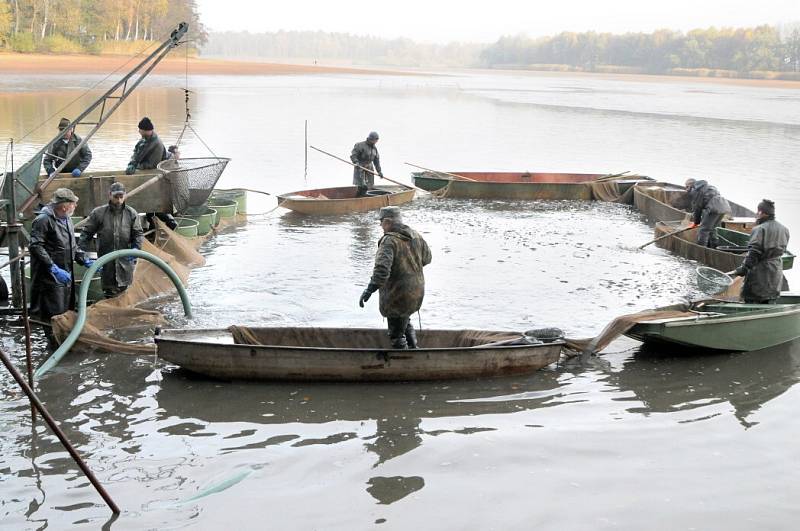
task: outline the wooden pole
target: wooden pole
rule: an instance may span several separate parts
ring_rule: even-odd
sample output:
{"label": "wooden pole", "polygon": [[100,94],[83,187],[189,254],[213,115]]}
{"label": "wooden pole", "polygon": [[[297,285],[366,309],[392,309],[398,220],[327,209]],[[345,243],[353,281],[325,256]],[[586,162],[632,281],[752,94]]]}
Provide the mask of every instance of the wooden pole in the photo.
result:
{"label": "wooden pole", "polygon": [[422,192],[426,194],[430,194],[430,192],[421,188],[394,180],[380,175],[373,171],[363,167],[359,165],[354,164],[350,161],[341,158],[337,156],[313,146],[309,146],[310,148],[322,153],[347,164],[356,168],[358,168],[371,174],[379,177],[388,181],[407,188],[414,189]]}
{"label": "wooden pole", "polygon": [[640,246],[639,249],[642,249],[647,246],[670,236],[673,236],[687,231],[695,227],[691,225],[688,226],[673,232],[663,235],[652,240]]}
{"label": "wooden pole", "polygon": [[452,177],[457,180],[462,180],[475,182],[475,179],[469,178],[455,174],[431,169],[416,165],[408,162],[404,162],[404,164],[426,171],[448,176]]}
{"label": "wooden pole", "polygon": [[308,165],[308,120],[305,120],[304,139],[304,144],[305,148],[304,152],[305,156],[304,177],[304,181],[307,185]]}

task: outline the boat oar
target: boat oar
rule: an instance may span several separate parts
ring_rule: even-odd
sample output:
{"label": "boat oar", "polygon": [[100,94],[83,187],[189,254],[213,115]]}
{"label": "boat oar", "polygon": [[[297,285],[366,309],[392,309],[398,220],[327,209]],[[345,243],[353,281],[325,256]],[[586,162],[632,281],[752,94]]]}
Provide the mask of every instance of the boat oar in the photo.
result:
{"label": "boat oar", "polygon": [[695,227],[692,225],[688,225],[690,226],[685,227],[673,232],[671,232],[656,238],[638,247],[642,249],[647,246],[670,236],[673,236],[687,231]]}
{"label": "boat oar", "polygon": [[412,189],[415,189],[429,195],[430,192],[421,188],[394,180],[389,178],[384,177],[373,171],[363,167],[359,165],[354,164],[350,161],[344,159],[311,145],[309,145],[310,148],[322,153],[347,164],[356,168],[358,168],[371,174],[401,186]]}
{"label": "boat oar", "polygon": [[451,173],[435,170],[416,165],[408,162],[404,162],[406,165],[430,172],[448,176],[452,177],[457,180],[474,181],[476,180],[466,177]]}
{"label": "boat oar", "polygon": [[631,172],[629,171],[625,171],[625,172],[614,174],[605,175],[597,178],[595,181],[602,181],[615,179],[624,176],[629,173]]}

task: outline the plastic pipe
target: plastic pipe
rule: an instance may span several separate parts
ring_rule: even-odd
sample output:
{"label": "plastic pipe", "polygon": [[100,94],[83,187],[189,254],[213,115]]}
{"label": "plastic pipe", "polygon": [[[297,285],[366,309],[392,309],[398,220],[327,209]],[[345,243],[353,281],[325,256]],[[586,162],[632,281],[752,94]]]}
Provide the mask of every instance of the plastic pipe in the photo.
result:
{"label": "plastic pipe", "polygon": [[131,256],[144,259],[154,264],[164,271],[173,282],[177,289],[181,299],[186,317],[192,318],[192,310],[188,295],[180,279],[167,263],[158,257],[147,252],[134,249],[125,249],[112,252],[97,259],[84,274],[78,299],[78,315],[75,325],[66,339],[52,355],[34,373],[34,378],[39,378],[51,369],[56,366],[77,340],[86,322],[86,302],[91,280],[100,267],[107,263],[120,258]]}

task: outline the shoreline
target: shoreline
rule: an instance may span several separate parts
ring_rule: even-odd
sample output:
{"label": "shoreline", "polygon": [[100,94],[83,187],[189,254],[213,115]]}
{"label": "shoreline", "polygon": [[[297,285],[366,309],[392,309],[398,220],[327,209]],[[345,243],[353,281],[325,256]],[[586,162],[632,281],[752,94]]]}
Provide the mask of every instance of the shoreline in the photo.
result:
{"label": "shoreline", "polygon": [[[108,55],[64,54],[65,55],[45,54],[0,53],[0,74],[108,74],[120,68],[120,75],[138,63],[129,56]],[[383,70],[366,68],[317,65],[308,65],[209,59],[190,57],[188,61],[189,75],[285,75],[330,74],[395,75],[419,75],[414,73],[398,70]],[[167,75],[186,74],[186,61],[184,56],[166,56],[152,72]]]}

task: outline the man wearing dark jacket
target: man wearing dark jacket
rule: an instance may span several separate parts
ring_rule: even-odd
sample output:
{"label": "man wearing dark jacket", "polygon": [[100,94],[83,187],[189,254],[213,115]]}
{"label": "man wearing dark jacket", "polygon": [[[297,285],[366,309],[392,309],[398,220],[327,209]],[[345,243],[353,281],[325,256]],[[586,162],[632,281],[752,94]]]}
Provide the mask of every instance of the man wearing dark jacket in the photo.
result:
{"label": "man wearing dark jacket", "polygon": [[383,178],[380,162],[379,154],[376,145],[379,139],[378,132],[370,132],[366,140],[355,144],[350,157],[352,163],[360,167],[354,168],[353,180],[353,184],[358,187],[357,196],[364,196],[367,190],[373,187],[374,183],[374,175],[361,169],[362,168],[378,173]]}
{"label": "man wearing dark jacket", "polygon": [[715,248],[717,244],[717,240],[715,228],[720,225],[725,215],[731,214],[731,208],[727,200],[721,196],[716,188],[710,185],[704,180],[696,180],[689,186],[691,179],[687,183],[687,189],[692,202],[693,221],[692,225],[699,228],[697,235],[697,245]]}
{"label": "man wearing dark jacket", "polygon": [[[63,162],[69,153],[75,150],[82,140],[74,131],[74,126],[70,126],[70,121],[66,118],[61,118],[58,127],[60,131],[66,130],[61,138],[48,147],[43,159],[43,166],[48,176],[53,174],[58,166]],[[87,143],[86,144],[76,152],[70,158],[67,163],[62,169],[62,173],[71,173],[75,177],[80,176],[87,168],[91,162],[92,158],[92,153]]]}
{"label": "man wearing dark jacket", "polygon": [[[143,241],[143,231],[136,210],[125,204],[126,191],[123,183],[113,183],[110,188],[108,204],[97,207],[90,214],[81,232],[78,248],[87,252],[91,241],[97,234],[97,251],[99,257],[120,249],[141,249]],[[123,292],[131,285],[136,261],[135,257],[124,257],[102,266],[102,287],[107,298],[116,296]]]}
{"label": "man wearing dark jacket", "polygon": [[155,169],[158,163],[167,159],[167,152],[162,142],[154,130],[153,122],[147,117],[143,117],[139,123],[138,127],[141,138],[135,145],[133,155],[126,169],[126,174],[130,175],[135,173],[135,171],[140,169],[144,170]]}
{"label": "man wearing dark jacket", "polygon": [[427,244],[420,234],[403,224],[399,208],[395,206],[380,208],[379,218],[384,234],[379,241],[373,273],[369,283],[359,299],[359,304],[362,308],[364,304],[376,290],[380,290],[379,303],[380,313],[387,318],[388,332],[392,348],[397,349],[417,348],[417,340],[414,328],[410,322],[410,316],[420,309],[424,296],[425,286],[423,267],[431,262],[431,253]]}
{"label": "man wearing dark jacket", "polygon": [[775,202],[765,199],[758,205],[756,227],[752,230],[748,244],[748,251],[743,264],[736,270],[735,275],[745,277],[741,294],[742,299],[748,303],[773,304],[779,296],[783,278],[782,257],[788,244],[789,232],[787,228],[775,220]]}
{"label": "man wearing dark jacket", "polygon": [[78,247],[74,237],[74,228],[70,218],[77,204],[78,198],[70,189],[62,188],[55,191],[50,202],[33,221],[29,248],[31,257],[31,313],[46,322],[52,317],[73,309],[75,303],[73,261],[88,267],[95,261],[87,258]]}

